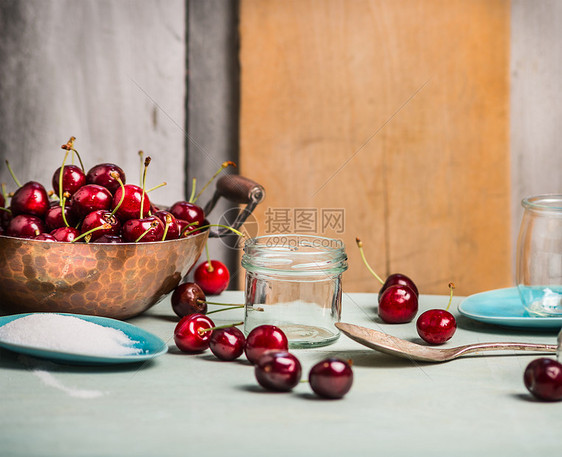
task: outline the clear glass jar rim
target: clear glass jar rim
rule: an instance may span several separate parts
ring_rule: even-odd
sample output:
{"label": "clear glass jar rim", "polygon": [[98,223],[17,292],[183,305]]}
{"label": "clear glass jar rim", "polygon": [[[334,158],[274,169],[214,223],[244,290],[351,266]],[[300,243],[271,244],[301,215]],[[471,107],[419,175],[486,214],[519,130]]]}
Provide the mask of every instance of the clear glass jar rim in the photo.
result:
{"label": "clear glass jar rim", "polygon": [[562,211],[562,194],[543,194],[524,198],[522,201],[522,206],[525,208],[541,210]]}
{"label": "clear glass jar rim", "polygon": [[280,234],[278,235],[265,235],[248,240],[245,244],[241,264],[248,271],[259,271],[291,276],[339,274],[347,270],[347,257],[344,243],[340,240],[312,235],[298,234]]}
{"label": "clear glass jar rim", "polygon": [[[249,249],[265,250],[274,247],[288,247],[295,246],[295,244],[292,240],[298,240],[308,239],[316,241],[311,247],[319,248],[318,252],[331,252],[335,254],[339,252],[345,253],[345,245],[341,240],[313,235],[301,234],[276,234],[274,235],[263,235],[247,240],[244,246],[244,250]],[[309,255],[312,253],[308,251],[297,252],[299,251],[292,251],[291,253],[295,255]],[[281,240],[281,243],[267,244],[268,240]]]}

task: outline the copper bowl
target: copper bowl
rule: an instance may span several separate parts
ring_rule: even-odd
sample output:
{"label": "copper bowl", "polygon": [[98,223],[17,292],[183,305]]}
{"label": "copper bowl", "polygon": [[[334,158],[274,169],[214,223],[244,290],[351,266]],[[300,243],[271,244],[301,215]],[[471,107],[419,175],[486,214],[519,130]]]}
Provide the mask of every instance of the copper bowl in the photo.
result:
{"label": "copper bowl", "polygon": [[10,237],[0,235],[0,310],[5,313],[46,312],[63,312],[103,316],[125,320],[141,313],[161,300],[176,287],[198,259],[208,238],[209,232],[205,231],[182,239],[159,242],[113,244],[57,243]]}
{"label": "copper bowl", "polygon": [[[231,233],[224,229],[217,232],[207,231],[181,239],[157,242],[111,244],[46,242],[37,240],[16,238],[0,235],[0,312],[6,313],[45,312],[64,312],[127,319],[143,312],[161,300],[176,287],[198,259],[209,237],[220,237]],[[238,229],[266,194],[262,186],[247,178],[237,175],[227,175],[217,180],[215,193],[203,210],[207,216],[221,197],[235,204],[246,204],[232,223],[233,228]]]}

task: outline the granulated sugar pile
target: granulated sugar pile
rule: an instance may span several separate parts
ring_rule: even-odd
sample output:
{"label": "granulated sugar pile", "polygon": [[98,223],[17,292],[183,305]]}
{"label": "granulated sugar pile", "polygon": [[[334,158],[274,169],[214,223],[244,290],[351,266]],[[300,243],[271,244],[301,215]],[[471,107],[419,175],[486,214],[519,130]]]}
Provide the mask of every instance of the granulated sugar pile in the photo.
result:
{"label": "granulated sugar pile", "polygon": [[103,326],[74,317],[47,313],[38,313],[19,318],[0,327],[0,340],[6,343],[62,352],[95,356],[116,356],[135,355],[141,353],[143,349],[132,346],[137,342],[130,339],[126,334],[119,330]]}

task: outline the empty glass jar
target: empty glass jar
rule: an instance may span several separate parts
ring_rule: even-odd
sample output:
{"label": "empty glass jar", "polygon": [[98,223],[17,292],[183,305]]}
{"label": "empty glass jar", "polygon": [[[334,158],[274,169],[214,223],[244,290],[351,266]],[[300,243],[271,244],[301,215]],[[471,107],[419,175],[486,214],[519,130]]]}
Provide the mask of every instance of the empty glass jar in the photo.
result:
{"label": "empty glass jar", "polygon": [[516,281],[523,304],[529,315],[540,317],[562,316],[562,195],[539,195],[523,199],[524,212],[518,240],[516,268]]}
{"label": "empty glass jar", "polygon": [[254,328],[263,324],[275,325],[281,328],[288,337],[290,348],[322,346],[332,343],[339,337],[339,331],[334,325],[341,318],[342,274],[347,268],[347,258],[343,243],[338,240],[322,237],[303,235],[281,235],[259,236],[246,242],[242,259],[242,265],[246,270],[245,299],[245,320],[244,329],[247,334]]}

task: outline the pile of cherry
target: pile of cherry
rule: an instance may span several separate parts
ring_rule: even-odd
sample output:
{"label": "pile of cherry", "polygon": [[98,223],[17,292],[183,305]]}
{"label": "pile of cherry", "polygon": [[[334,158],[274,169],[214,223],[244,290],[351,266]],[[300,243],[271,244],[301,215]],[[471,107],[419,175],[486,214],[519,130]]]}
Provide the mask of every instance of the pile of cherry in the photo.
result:
{"label": "pile of cherry", "polygon": [[[174,291],[171,298],[173,311],[181,318],[174,331],[174,340],[177,347],[183,352],[190,354],[197,354],[209,349],[221,361],[232,361],[244,354],[249,362],[255,366],[254,373],[259,384],[267,390],[276,391],[290,391],[302,380],[302,366],[297,357],[288,351],[288,339],[281,329],[273,325],[262,325],[255,328],[246,336],[237,328],[242,322],[217,327],[208,315],[216,312],[243,307],[243,305],[230,305],[207,301],[204,293],[196,283],[187,282],[178,286]],[[350,390],[353,380],[353,373],[349,362],[334,358],[328,358],[317,363],[310,370],[308,380],[313,391],[321,397],[333,399],[341,398]],[[207,312],[207,304],[222,305],[223,308]]]}
{"label": "pile of cherry", "polygon": [[[356,239],[363,261],[371,273],[381,282],[382,286],[378,295],[378,315],[384,322],[393,324],[400,323],[407,323],[413,320],[418,312],[418,290],[414,282],[408,277],[402,274],[392,274],[384,281],[375,273],[366,260],[362,247],[362,241]],[[533,360],[526,368],[523,379],[526,387],[537,399],[548,401],[562,400],[562,364],[555,360],[547,358]],[[416,321],[416,328],[420,337],[429,344],[442,344],[452,338],[458,326],[454,317],[448,310],[452,300],[454,284],[449,282],[450,296],[447,309],[431,309],[421,314]]]}
{"label": "pile of cherry", "polygon": [[[195,179],[190,201],[178,201],[167,210],[160,209],[152,203],[147,193],[166,184],[161,184],[151,189],[145,189],[147,169],[151,159],[141,153],[141,185],[127,184],[125,174],[121,167],[112,163],[100,163],[86,171],[74,146],[75,138],[71,137],[61,148],[66,151],[62,164],[53,174],[51,182],[53,190],[49,191],[39,182],[30,181],[22,185],[6,160],[6,164],[18,188],[9,195],[3,183],[0,195],[0,235],[38,240],[46,242],[127,243],[161,242],[188,237],[209,227],[203,209],[194,202],[220,172],[230,165],[235,166],[234,162],[225,162],[209,182],[195,196]],[[219,261],[209,259],[197,267],[194,273],[196,280],[208,294],[218,294],[227,287],[230,276],[226,267]],[[65,164],[69,154],[78,157],[81,166]]]}

